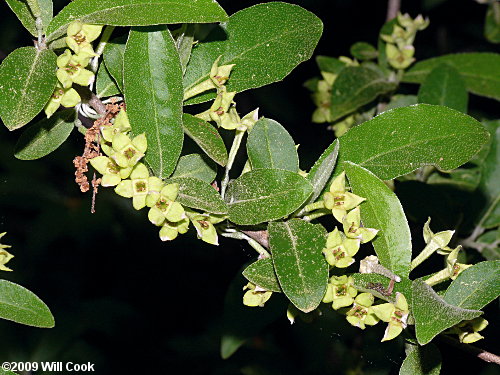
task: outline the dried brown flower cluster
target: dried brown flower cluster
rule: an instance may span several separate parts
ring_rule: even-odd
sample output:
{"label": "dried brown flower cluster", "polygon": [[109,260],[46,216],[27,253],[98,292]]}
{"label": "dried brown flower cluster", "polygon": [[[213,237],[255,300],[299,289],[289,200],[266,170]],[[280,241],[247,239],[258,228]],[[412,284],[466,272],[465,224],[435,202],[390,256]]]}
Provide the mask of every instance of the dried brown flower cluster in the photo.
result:
{"label": "dried brown flower cluster", "polygon": [[91,159],[100,155],[100,128],[103,126],[111,126],[112,124],[111,120],[117,115],[119,111],[123,108],[124,104],[117,104],[114,102],[106,105],[106,111],[105,115],[96,120],[91,128],[86,131],[85,138],[85,144],[82,156],[76,156],[73,161],[73,163],[76,169],[75,174],[75,181],[80,187],[81,192],[86,192],[90,190],[90,185],[92,185],[93,193],[92,207],[91,212],[94,213],[95,194],[96,196],[98,188],[101,179],[96,179],[95,173],[90,184],[86,175],[88,171],[88,164]]}

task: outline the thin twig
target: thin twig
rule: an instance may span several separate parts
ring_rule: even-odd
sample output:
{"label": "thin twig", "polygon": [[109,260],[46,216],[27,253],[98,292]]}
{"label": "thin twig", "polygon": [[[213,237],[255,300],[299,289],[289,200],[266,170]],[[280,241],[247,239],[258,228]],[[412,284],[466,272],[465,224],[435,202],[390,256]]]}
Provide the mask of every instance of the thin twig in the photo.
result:
{"label": "thin twig", "polygon": [[445,335],[439,335],[440,340],[447,344],[451,345],[468,353],[473,355],[482,360],[490,363],[494,363],[500,366],[500,356],[496,355],[492,353],[469,344],[464,344],[453,338],[449,337]]}
{"label": "thin twig", "polygon": [[93,93],[91,93],[91,96],[89,100],[88,99],[88,104],[94,109],[95,109],[97,113],[101,115],[105,115],[106,113],[106,107],[104,103]]}
{"label": "thin twig", "polygon": [[401,5],[401,0],[389,0],[388,3],[387,12],[386,21],[389,21],[397,16],[398,11],[399,12]]}

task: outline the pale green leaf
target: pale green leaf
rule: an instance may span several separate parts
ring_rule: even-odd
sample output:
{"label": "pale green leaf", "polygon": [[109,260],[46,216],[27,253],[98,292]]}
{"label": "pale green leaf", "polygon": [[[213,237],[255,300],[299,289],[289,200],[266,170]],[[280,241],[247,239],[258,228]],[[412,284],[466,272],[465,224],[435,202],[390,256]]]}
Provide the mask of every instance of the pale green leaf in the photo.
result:
{"label": "pale green leaf", "polygon": [[484,34],[487,40],[493,43],[500,43],[500,4],[497,2],[490,2],[486,15],[484,27]]}
{"label": "pale green leaf", "polygon": [[355,164],[347,162],[344,166],[351,187],[354,194],[366,198],[365,202],[361,204],[361,219],[365,227],[376,229],[380,231],[372,242],[373,246],[381,264],[400,277],[409,277],[412,250],[411,235],[407,220],[401,204],[393,191],[371,172]]}
{"label": "pale green leaf", "polygon": [[443,297],[444,300],[450,304],[463,308],[479,310],[495,299],[500,295],[500,261],[484,261],[476,264],[466,269],[451,283]]}
{"label": "pale green leaf", "polygon": [[319,224],[314,224],[298,219],[282,222],[271,222],[268,227],[269,235],[269,242],[275,271],[283,291],[293,304],[301,311],[310,312],[318,306],[325,294],[328,280],[328,266],[322,254],[326,241],[326,230]]}
{"label": "pale green leaf", "polygon": [[203,120],[188,114],[183,114],[183,129],[186,135],[190,137],[210,158],[220,165],[225,166],[227,162],[228,156],[227,150],[223,141],[220,135],[215,127],[209,123]]}
{"label": "pale green leaf", "polygon": [[413,306],[412,310],[415,321],[415,330],[417,339],[420,345],[424,345],[428,343],[441,332],[459,323],[463,320],[470,320],[481,315],[481,311],[465,309],[449,304],[442,298],[428,285],[422,279],[418,279],[413,282]]}
{"label": "pale green leaf", "polygon": [[312,192],[312,186],[307,180],[298,174],[289,171],[276,169],[257,169],[246,173],[230,183],[225,197],[229,207],[229,219],[237,224],[246,225],[251,225],[282,218],[293,212],[297,209],[305,202]]}
{"label": "pale green leaf", "polygon": [[439,375],[441,370],[441,362],[442,360],[440,351],[434,344],[430,343],[430,344],[423,346],[414,345],[408,344],[407,356],[403,362],[398,375]]}
{"label": "pale green leaf", "polygon": [[104,63],[101,63],[98,70],[96,80],[96,87],[97,97],[102,98],[118,95],[120,94],[120,90],[114,80],[111,76]]}
{"label": "pale green leaf", "polygon": [[38,298],[35,294],[21,286],[6,280],[0,280],[0,318],[5,319],[26,325],[43,328],[52,328],[54,325],[54,319],[49,309],[42,300]]}
{"label": "pale green leaf", "polygon": [[249,133],[247,141],[247,152],[249,160],[253,169],[263,168],[280,169],[288,170],[294,172],[298,172],[299,167],[299,163],[297,151],[295,143],[290,135],[283,126],[272,119],[262,118],[255,123]]}
{"label": "pale green leaf", "polygon": [[[30,9],[26,0],[6,0],[7,4],[16,15],[17,17],[23,25],[34,37],[38,37],[38,34],[36,26],[36,18]],[[40,16],[42,23],[42,34],[44,34],[47,27],[52,19],[53,11],[53,7],[52,0],[36,0],[38,4],[41,11]]]}
{"label": "pale green leaf", "polygon": [[104,25],[123,26],[141,26],[182,23],[207,23],[223,21],[227,19],[227,15],[217,2],[210,0],[192,0],[188,1],[170,0],[74,0],[65,7],[51,22],[47,30],[47,40],[51,41],[66,33],[68,25],[74,20],[79,20],[84,23]]}
{"label": "pale green leaf", "polygon": [[466,53],[446,55],[421,61],[417,63],[406,72],[403,78],[403,82],[422,83],[430,72],[437,66],[443,64],[449,64],[456,68],[462,77],[469,92],[479,95],[500,100],[500,69],[497,68],[500,66],[500,54],[492,53],[481,53],[476,52],[472,53]]}
{"label": "pale green leaf", "polygon": [[425,165],[432,165],[444,170],[454,169],[471,159],[487,141],[489,137],[488,133],[480,123],[471,117],[446,107],[422,104],[398,108],[383,113],[372,119],[353,128],[340,138],[340,146],[339,163],[346,161],[351,161],[369,170],[383,180],[391,179],[408,173]]}
{"label": "pale green leaf", "polygon": [[103,52],[103,59],[107,69],[109,73],[114,79],[121,91],[123,91],[123,70],[125,47],[128,35],[125,35],[109,41],[108,42]]}
{"label": "pale green leaf", "polygon": [[21,160],[32,160],[40,158],[54,151],[67,139],[74,127],[74,122],[76,114],[75,109],[68,109],[56,112],[53,116],[48,119],[44,119],[28,128],[20,137],[15,148],[15,157]]}
{"label": "pale green leaf", "polygon": [[274,270],[273,262],[271,258],[264,258],[266,259],[261,259],[249,265],[242,273],[245,278],[249,281],[256,285],[269,291],[277,292],[281,292],[281,288]]}
{"label": "pale green leaf", "polygon": [[339,146],[339,141],[336,139],[322,154],[312,167],[306,178],[313,186],[313,193],[307,202],[314,202],[320,195],[329,180],[332,173],[335,168],[338,154]]}
{"label": "pale green leaf", "polygon": [[[323,26],[319,18],[299,6],[280,2],[270,2],[249,7],[234,14],[208,37],[209,42],[201,43],[193,48],[191,57],[184,79],[185,92],[209,78],[210,70],[214,61],[220,56],[219,65],[236,64],[227,83],[227,90],[240,92],[252,88],[257,88],[281,80],[291,72],[298,64],[310,58],[321,35]],[[208,93],[189,99],[186,104],[200,103],[216,96],[212,93]]]}
{"label": "pale green leaf", "polygon": [[212,183],[216,176],[217,172],[215,163],[209,159],[199,154],[189,154],[180,157],[178,163],[174,172],[171,178],[186,177],[190,177],[197,178],[208,183]]}
{"label": "pale green leaf", "polygon": [[128,114],[134,134],[146,133],[148,144],[147,154],[145,159],[156,175],[161,178],[168,177],[174,170],[181,152],[183,141],[182,118],[182,72],[178,53],[171,35],[165,26],[131,29],[124,56],[124,91]]}
{"label": "pale green leaf", "polygon": [[227,206],[217,191],[208,183],[197,178],[189,177],[181,177],[177,178],[172,178],[168,180],[168,183],[179,183],[179,191],[176,200],[183,205],[192,208],[215,214],[226,214],[228,210]]}
{"label": "pale green leaf", "polygon": [[57,79],[55,74],[56,68],[56,56],[54,52],[50,50],[44,50],[40,51],[33,47],[23,47],[17,49],[5,58],[0,66],[0,116],[4,124],[10,131],[21,127],[25,125],[30,121],[42,110],[52,94],[56,85]]}

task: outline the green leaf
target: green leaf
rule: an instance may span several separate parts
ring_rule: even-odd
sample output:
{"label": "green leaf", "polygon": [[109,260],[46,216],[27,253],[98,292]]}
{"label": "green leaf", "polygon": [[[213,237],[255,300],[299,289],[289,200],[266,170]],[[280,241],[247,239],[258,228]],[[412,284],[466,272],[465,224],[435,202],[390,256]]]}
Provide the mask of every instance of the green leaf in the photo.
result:
{"label": "green leaf", "polygon": [[168,177],[174,170],[181,152],[183,142],[182,119],[182,72],[178,53],[171,35],[166,26],[131,29],[124,56],[124,92],[127,105],[127,112],[134,134],[146,133],[148,144],[146,159],[156,176],[163,178]]}
{"label": "green leaf", "polygon": [[491,2],[488,7],[485,20],[484,29],[484,34],[486,39],[492,43],[500,43],[500,5],[496,2]]}
{"label": "green leaf", "polygon": [[178,178],[173,178],[168,180],[168,183],[179,183],[179,192],[176,200],[183,205],[192,208],[215,214],[226,214],[228,211],[228,207],[219,194],[210,184],[197,178],[189,177],[182,177]]}
{"label": "green leaf", "polygon": [[228,159],[228,155],[226,147],[221,137],[216,128],[209,123],[192,115],[184,113],[183,116],[183,127],[184,133],[188,136],[213,160],[221,166],[225,166]]}
{"label": "green leaf", "polygon": [[403,362],[398,375],[439,375],[441,370],[441,365],[442,359],[440,351],[433,343],[423,346],[409,345],[407,351],[407,356]]}
{"label": "green leaf", "polygon": [[319,224],[312,224],[299,219],[294,219],[284,222],[271,222],[268,227],[269,235],[269,242],[275,271],[283,291],[293,304],[300,310],[307,313],[314,310],[320,303],[325,293],[328,281],[328,265],[325,261],[322,253],[326,240],[326,230]]}
{"label": "green leaf", "polygon": [[246,279],[254,284],[259,286],[269,291],[277,292],[281,292],[281,288],[274,270],[273,262],[271,258],[264,258],[266,259],[261,259],[251,264],[243,271],[243,275]]}
{"label": "green leaf", "polygon": [[298,174],[289,171],[276,169],[257,169],[244,174],[230,183],[225,197],[229,207],[229,216],[230,220],[237,224],[244,225],[251,225],[278,219],[285,217],[300,207],[310,195],[312,191],[312,186],[307,180]]}
{"label": "green leaf", "polygon": [[331,120],[334,121],[354,111],[360,107],[376,99],[379,95],[394,90],[397,84],[388,80],[381,71],[363,66],[350,66],[344,68],[338,75],[332,87],[331,106]]}
{"label": "green leaf", "polygon": [[380,231],[372,242],[373,246],[381,264],[396,274],[401,277],[409,277],[412,250],[411,235],[407,220],[400,202],[394,192],[372,173],[364,168],[349,162],[345,162],[344,167],[351,187],[354,193],[367,199],[361,206],[361,216],[364,227],[379,229]]}
{"label": "green leaf", "polygon": [[0,375],[18,375],[18,374],[11,371],[7,371],[2,369],[1,367],[0,369]]}
{"label": "green leaf", "polygon": [[346,161],[351,161],[369,170],[383,180],[391,179],[408,173],[424,165],[432,165],[444,170],[454,169],[471,159],[488,139],[488,133],[480,123],[471,117],[446,107],[422,104],[387,111],[368,121],[353,128],[340,138],[340,148],[339,163]]}
{"label": "green leaf", "polygon": [[[210,42],[199,44],[193,48],[191,59],[188,65],[184,79],[185,92],[209,78],[210,70],[214,61],[221,55],[219,65],[236,64],[227,83],[227,90],[239,92],[252,88],[260,87],[281,80],[291,72],[298,64],[310,58],[321,36],[323,25],[319,18],[299,6],[280,2],[263,3],[247,8],[232,15],[229,20],[213,31],[209,36]],[[216,96],[212,92],[189,99],[186,104],[194,104],[209,100]]]}
{"label": "green leaf", "polygon": [[462,308],[479,310],[495,299],[500,295],[500,261],[484,261],[476,264],[466,269],[451,283],[443,297],[444,300],[448,303]]}
{"label": "green leaf", "polygon": [[449,304],[444,300],[428,285],[422,279],[418,279],[413,282],[413,314],[415,321],[415,326],[416,336],[419,344],[424,345],[428,343],[440,333],[464,320],[470,320],[481,315],[481,311],[465,309]]}
{"label": "green leaf", "polygon": [[208,183],[212,183],[216,176],[217,172],[215,163],[199,154],[189,154],[180,157],[176,168],[171,178],[184,177],[191,177],[199,179]]}
{"label": "green leaf", "polygon": [[104,63],[101,63],[98,70],[96,80],[96,85],[97,97],[101,98],[106,97],[114,96],[120,94],[120,90],[108,71]]}
{"label": "green leaf", "polygon": [[55,74],[56,66],[56,56],[54,52],[49,50],[38,51],[35,47],[23,47],[15,50],[5,58],[0,66],[0,116],[5,125],[9,130],[13,130],[22,127],[30,121],[42,110],[52,94],[56,85],[57,79]]}
{"label": "green leaf", "polygon": [[375,48],[375,47],[368,43],[364,42],[357,42],[351,46],[350,51],[351,55],[355,58],[361,60],[371,60],[377,58],[378,54],[378,52]]}
{"label": "green leaf", "polygon": [[464,113],[467,113],[468,96],[464,81],[459,73],[453,66],[446,64],[442,64],[437,66],[429,73],[419,89],[418,98],[419,102],[422,103],[441,105],[457,110]]}
{"label": "green leaf", "polygon": [[123,93],[123,79],[124,59],[125,47],[128,35],[124,35],[109,41],[108,42],[103,52],[103,57],[105,65],[109,73],[114,79],[119,88]]}
{"label": "green leaf", "polygon": [[[23,0],[6,0],[6,2],[11,9],[23,25],[34,37],[38,36],[36,25],[36,18],[33,14],[28,5],[27,1]],[[52,0],[37,0],[41,11],[40,17],[42,21],[42,33],[45,34],[47,27],[52,19],[53,11],[53,7]]]}
{"label": "green leaf", "polygon": [[479,185],[479,189],[486,199],[486,203],[484,211],[482,214],[481,225],[486,228],[491,228],[500,225],[500,184],[497,182],[500,181],[500,120],[484,122],[484,125],[491,134],[489,151],[483,162],[480,164],[481,172],[481,179]]}
{"label": "green leaf", "polygon": [[68,25],[74,20],[79,20],[84,23],[93,24],[119,26],[143,26],[165,24],[188,23],[209,23],[227,20],[227,15],[217,2],[210,0],[192,0],[188,2],[175,0],[74,0],[65,7],[51,22],[47,30],[47,40],[51,41],[66,33]]}
{"label": "green leaf", "polygon": [[306,178],[313,186],[313,192],[307,203],[314,202],[320,195],[329,180],[332,173],[335,168],[338,154],[339,146],[339,142],[337,138],[322,154],[312,167]]}
{"label": "green leaf", "polygon": [[339,60],[339,59],[327,56],[317,56],[316,58],[316,62],[321,72],[326,72],[334,74],[338,74],[345,66],[346,68],[346,64]]}
{"label": "green leaf", "polygon": [[49,154],[55,150],[67,139],[74,127],[74,122],[76,113],[74,109],[68,109],[56,112],[53,116],[48,119],[44,119],[28,128],[20,137],[15,148],[15,157],[21,160],[34,160]]}
{"label": "green leaf", "polygon": [[284,127],[272,119],[262,118],[255,123],[249,133],[247,141],[247,152],[249,160],[253,169],[264,168],[281,169],[288,170],[292,172],[298,172],[299,168],[299,161],[296,147],[293,139]]}
{"label": "green leaf", "polygon": [[407,71],[403,78],[403,82],[421,83],[425,80],[428,74],[436,67],[444,63],[454,66],[462,77],[469,92],[479,95],[500,100],[500,69],[497,68],[500,66],[500,54],[490,53],[464,53],[447,55],[420,61]]}
{"label": "green leaf", "polygon": [[182,69],[183,75],[187,69],[187,65],[190,59],[193,46],[195,43],[194,34],[196,25],[192,24],[184,24],[176,37],[176,45],[180,58]]}
{"label": "green leaf", "polygon": [[54,319],[49,309],[42,300],[41,300],[32,292],[21,286],[6,280],[0,280],[0,318],[5,319],[26,325],[43,328],[50,328],[54,327]]}

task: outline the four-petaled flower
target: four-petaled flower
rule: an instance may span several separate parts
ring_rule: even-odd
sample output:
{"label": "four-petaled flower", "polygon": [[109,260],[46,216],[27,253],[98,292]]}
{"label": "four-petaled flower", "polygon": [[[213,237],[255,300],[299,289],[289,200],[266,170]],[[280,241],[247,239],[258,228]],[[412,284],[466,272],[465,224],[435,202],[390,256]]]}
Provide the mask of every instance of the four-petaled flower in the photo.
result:
{"label": "four-petaled flower", "polygon": [[183,234],[187,232],[189,227],[189,220],[186,218],[176,222],[170,222],[165,220],[160,230],[159,234],[161,241],[167,241],[174,240],[179,234]]}
{"label": "four-petaled flower", "polygon": [[46,114],[47,118],[49,118],[56,112],[60,105],[67,107],[73,107],[77,104],[81,102],[81,97],[75,89],[71,88],[63,88],[61,84],[58,82],[54,91],[51,97],[46,105],[44,110]]}
{"label": "four-petaled flower", "polygon": [[82,57],[78,55],[72,55],[70,50],[66,49],[64,53],[57,58],[57,65],[59,68],[56,73],[58,79],[64,88],[70,88],[73,83],[83,86],[89,85],[94,78],[94,74],[89,70],[85,69],[89,61],[87,57]]}
{"label": "four-petaled flower", "polygon": [[152,176],[150,177],[146,166],[139,162],[133,169],[130,175],[130,179],[121,181],[115,188],[115,192],[119,195],[124,197],[133,199],[133,207],[138,210],[146,206],[146,200],[148,195],[156,193],[160,191],[164,184],[162,180],[157,177]]}
{"label": "four-petaled flower", "polygon": [[326,247],[323,252],[328,263],[332,266],[343,268],[347,267],[354,262],[353,256],[358,252],[360,245],[360,240],[358,239],[348,238],[336,228],[327,236]]}
{"label": "four-petaled flower", "polygon": [[[9,262],[14,256],[4,249],[12,247],[9,245],[4,245],[0,243],[0,270],[7,271],[11,271],[13,270],[5,266],[5,264]],[[0,239],[7,233],[5,232],[0,234]]]}
{"label": "four-petaled flower", "polygon": [[369,242],[375,237],[378,232],[378,230],[361,226],[360,213],[359,207],[357,207],[352,210],[344,217],[343,224],[344,231],[345,235],[349,238],[353,238],[358,239],[363,243]]}
{"label": "four-petaled flower", "polygon": [[158,193],[151,193],[148,197],[146,203],[151,209],[149,210],[148,217],[151,222],[156,225],[159,226],[163,225],[165,221],[172,223],[178,222],[186,218],[184,209],[180,203],[175,201],[177,197],[179,187],[178,183],[166,184]]}
{"label": "four-petaled flower", "polygon": [[90,162],[93,167],[100,173],[103,175],[101,182],[101,185],[106,187],[118,185],[122,180],[128,178],[132,171],[133,167],[123,168],[117,165],[114,160],[106,156],[98,156],[91,159]]}
{"label": "four-petaled flower", "polygon": [[365,200],[365,199],[347,191],[345,185],[345,172],[343,172],[334,179],[330,187],[330,190],[324,194],[324,204],[327,209],[332,210],[332,213],[336,220],[342,223],[344,216],[348,213],[346,212],[356,207]]}
{"label": "four-petaled flower", "polygon": [[388,325],[385,331],[383,339],[380,341],[386,341],[391,340],[400,334],[407,325],[407,320],[409,311],[407,301],[403,294],[396,292],[396,299],[395,303],[388,303],[372,306],[372,310],[379,319],[388,323]]}
{"label": "four-petaled flower", "polygon": [[[218,245],[218,237],[217,232],[213,224],[212,220],[210,216],[206,214],[196,214],[190,216],[190,219],[196,229],[198,238],[205,242],[210,243],[208,244]],[[218,222],[218,217],[214,219]]]}
{"label": "four-petaled flower", "polygon": [[346,314],[346,318],[348,322],[352,325],[365,330],[366,325],[374,326],[379,320],[373,311],[372,306],[374,302],[374,296],[370,293],[361,293],[356,297],[354,301],[353,306]]}
{"label": "four-petaled flower", "polygon": [[77,55],[84,56],[89,58],[97,55],[94,51],[90,42],[94,41],[100,34],[102,30],[103,25],[94,25],[84,24],[80,21],[76,20],[71,23],[68,27],[67,32],[67,36],[65,39],[66,43]]}
{"label": "four-petaled flower", "polygon": [[144,154],[147,148],[147,142],[146,135],[143,133],[135,137],[131,140],[128,136],[122,133],[118,133],[113,137],[112,144],[113,153],[110,156],[120,167],[125,168],[134,166],[145,154]]}
{"label": "four-petaled flower", "polygon": [[323,298],[322,302],[327,303],[332,302],[332,308],[336,310],[342,307],[350,306],[354,302],[354,298],[358,293],[356,289],[354,288],[353,283],[354,282],[352,277],[345,275],[340,276],[333,276],[330,278],[325,296]]}

